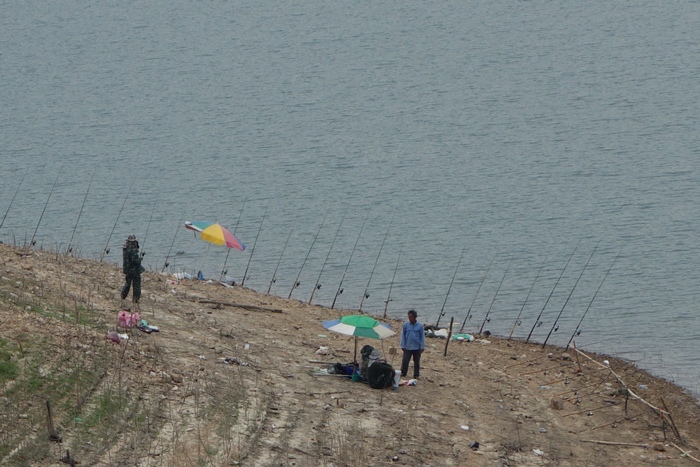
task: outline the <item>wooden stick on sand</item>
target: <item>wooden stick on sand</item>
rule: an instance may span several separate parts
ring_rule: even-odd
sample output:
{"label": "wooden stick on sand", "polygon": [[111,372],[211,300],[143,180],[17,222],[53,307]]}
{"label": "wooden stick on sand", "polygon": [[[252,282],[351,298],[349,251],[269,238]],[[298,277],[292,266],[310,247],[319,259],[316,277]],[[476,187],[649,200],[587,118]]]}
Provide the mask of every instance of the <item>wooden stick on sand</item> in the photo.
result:
{"label": "wooden stick on sand", "polygon": [[596,444],[609,445],[619,446],[638,447],[647,448],[650,446],[647,444],[637,444],[633,443],[615,442],[595,440],[583,440],[582,438],[581,442],[592,443]]}

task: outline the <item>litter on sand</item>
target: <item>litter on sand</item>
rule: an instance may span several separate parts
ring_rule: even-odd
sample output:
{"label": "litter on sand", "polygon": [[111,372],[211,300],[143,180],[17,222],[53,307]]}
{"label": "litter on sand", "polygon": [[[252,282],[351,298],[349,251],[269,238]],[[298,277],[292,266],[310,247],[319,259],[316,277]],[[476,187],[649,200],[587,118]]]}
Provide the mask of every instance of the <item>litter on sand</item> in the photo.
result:
{"label": "litter on sand", "polygon": [[149,324],[146,320],[143,319],[142,318],[137,326],[137,330],[138,329],[149,334],[153,332],[159,332],[160,330],[157,326],[153,326]]}
{"label": "litter on sand", "polygon": [[455,334],[451,337],[453,341],[466,342],[470,342],[474,341],[474,337],[469,334],[464,333],[460,334]]}

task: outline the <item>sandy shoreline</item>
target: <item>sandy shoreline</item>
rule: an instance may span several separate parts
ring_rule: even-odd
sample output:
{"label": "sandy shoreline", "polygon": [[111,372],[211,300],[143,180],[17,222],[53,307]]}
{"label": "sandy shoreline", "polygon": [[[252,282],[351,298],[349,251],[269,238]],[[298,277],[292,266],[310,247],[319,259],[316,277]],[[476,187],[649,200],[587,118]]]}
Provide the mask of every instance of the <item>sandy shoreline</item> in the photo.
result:
{"label": "sandy shoreline", "polygon": [[[428,338],[423,375],[416,387],[401,387],[399,391],[379,390],[338,377],[312,375],[314,368],[352,359],[353,339],[325,331],[320,321],[339,317],[341,312],[236,288],[144,273],[141,315],[161,331],[157,333],[123,330],[131,338],[118,345],[104,339],[115,324],[123,275],[117,266],[32,250],[28,256],[6,245],[0,245],[0,382],[4,387],[0,441],[0,464],[56,465],[67,449],[84,465],[639,465],[652,464],[695,465],[700,443],[700,405],[687,391],[618,359],[491,337],[467,343],[450,342],[444,357],[446,340]],[[399,362],[390,349],[398,347],[398,335],[382,341],[362,340],[381,350],[396,368]],[[48,441],[45,400],[52,400],[53,422],[64,442],[60,445]],[[329,348],[327,356],[315,353],[321,346]],[[227,357],[245,365],[223,363]],[[395,330],[402,323],[388,320]]]}

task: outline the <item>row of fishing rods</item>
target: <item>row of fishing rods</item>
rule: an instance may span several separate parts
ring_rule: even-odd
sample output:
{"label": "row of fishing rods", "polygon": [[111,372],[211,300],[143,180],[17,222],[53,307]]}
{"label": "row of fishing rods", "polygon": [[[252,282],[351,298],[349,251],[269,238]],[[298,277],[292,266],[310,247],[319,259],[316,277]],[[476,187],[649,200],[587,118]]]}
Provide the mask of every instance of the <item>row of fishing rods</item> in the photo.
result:
{"label": "row of fishing rods", "polygon": [[[564,266],[531,328],[525,341],[529,342],[536,328],[543,326],[542,316],[580,244],[580,240]],[[558,323],[576,288],[598,247],[597,243],[573,286],[542,344],[544,348],[552,335],[559,330]],[[348,211],[346,207],[310,295],[307,303],[311,304],[317,290],[321,289],[321,279]],[[581,334],[581,326],[605,280],[613,268],[622,250],[620,250],[607,270],[596,291],[580,319],[567,344],[567,348],[576,336]],[[328,211],[322,221],[288,294],[287,298],[291,299],[293,293],[301,285],[300,278],[318,238],[326,222]],[[361,313],[365,300],[370,297],[369,288],[393,222],[393,217],[385,233],[358,308]],[[331,308],[334,308],[338,297],[344,292],[343,283],[367,221],[365,218],[346,265],[338,287],[335,292]],[[472,310],[481,289],[498,254],[497,252],[489,264],[479,283],[476,291],[459,330],[462,333],[468,321],[473,317]],[[100,263],[110,251],[110,242],[135,182],[134,177],[128,189],[106,243],[100,254]],[[512,257],[501,279],[477,333],[482,334],[487,323],[491,322],[491,312],[512,263]],[[546,263],[546,259],[540,267],[508,335],[508,339],[512,338],[515,328],[522,324],[521,316]],[[440,320],[446,313],[445,308],[460,267],[466,247],[461,252],[454,272],[441,307],[435,327],[439,327]],[[67,255],[72,253],[74,237],[86,203],[95,175],[93,170],[66,251]],[[62,167],[60,167],[29,243],[29,246],[35,246],[37,233],[58,181]],[[269,207],[269,202],[263,214],[240,285],[243,286],[248,277],[248,272]],[[277,280],[277,274],[294,229],[291,229],[279,257],[267,290],[268,295]],[[401,250],[397,259],[384,308],[385,318],[401,256]],[[6,219],[28,172],[27,168],[0,223],[1,229]],[[145,245],[156,206],[154,202],[144,237],[142,237],[142,255],[145,255]],[[162,273],[169,265],[169,259],[177,234],[177,229],[161,271]],[[243,203],[233,234],[235,236],[247,199]],[[227,273],[227,264],[229,249],[221,273],[222,279]],[[182,224],[182,220],[178,225],[178,231]]]}
{"label": "row of fishing rods", "polygon": [[[37,236],[41,224],[56,186],[60,178],[63,164],[59,168],[40,216],[31,238],[26,246],[32,247],[36,246]],[[70,239],[65,251],[68,255],[73,252],[73,241],[93,182],[96,171],[96,168],[93,172],[87,187]],[[134,184],[136,178],[133,178],[125,197],[118,215],[105,246],[100,253],[100,262],[103,262],[104,256],[110,252],[109,243],[118,223]],[[26,177],[29,171],[27,168],[19,183],[17,188],[0,223],[0,228],[2,228]],[[153,211],[150,215],[152,219]],[[150,218],[149,220],[149,228],[150,226]]]}
{"label": "row of fishing rods", "polygon": [[[556,317],[542,344],[543,349],[546,346],[552,334],[559,330],[559,321],[563,314],[565,309],[592,259],[600,242],[598,242],[592,251]],[[577,250],[580,244],[580,240],[576,247],[569,257],[564,267],[560,273],[544,304],[540,310],[524,342],[529,342],[536,328],[543,326],[542,316],[547,306]],[[594,294],[576,326],[566,346],[567,350],[575,337],[581,334],[581,325],[609,274],[613,268],[622,251],[620,250],[606,271]],[[473,317],[472,310],[484,282],[498,255],[498,251],[492,259],[479,283],[475,294],[459,329],[458,333],[462,333],[468,321]],[[479,328],[478,335],[483,335],[485,325],[491,321],[491,311],[507,275],[513,260],[511,257],[500,281]],[[507,339],[511,339],[516,328],[522,324],[521,316],[524,310],[546,263],[546,259],[540,267],[514,322]],[[439,328],[440,319],[446,314],[445,307],[461,264],[465,249],[462,249],[451,281],[449,285],[436,323],[434,327]]]}

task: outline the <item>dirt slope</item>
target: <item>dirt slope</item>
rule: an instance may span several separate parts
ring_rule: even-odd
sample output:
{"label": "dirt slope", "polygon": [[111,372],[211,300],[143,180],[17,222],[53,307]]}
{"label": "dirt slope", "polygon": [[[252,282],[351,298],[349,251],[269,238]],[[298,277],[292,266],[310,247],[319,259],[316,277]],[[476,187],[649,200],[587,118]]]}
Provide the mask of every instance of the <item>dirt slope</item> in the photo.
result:
{"label": "dirt slope", "polygon": [[[136,330],[120,330],[130,336],[119,344],[106,340],[107,331],[115,329],[122,275],[117,266],[36,251],[29,255],[0,244],[0,456],[0,465],[58,465],[67,452],[82,465],[146,466],[235,465],[263,466],[480,465],[697,465],[671,443],[700,458],[700,405],[681,389],[616,359],[531,345],[494,338],[467,343],[451,342],[444,357],[445,340],[429,338],[421,378],[416,386],[378,391],[337,376],[312,376],[317,361],[351,362],[354,340],[325,331],[320,321],[341,316],[341,312],[260,294],[252,290],[190,281],[173,282],[172,278],[145,272],[143,282],[142,316],[161,331],[149,334]],[[378,347],[396,367],[400,356],[391,356],[398,343],[397,335],[384,341],[360,341]],[[46,401],[51,401],[53,426],[63,443],[49,441]],[[321,346],[330,348],[328,356],[314,353]]]}

